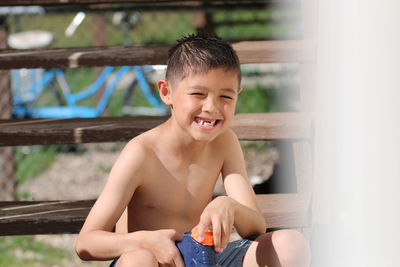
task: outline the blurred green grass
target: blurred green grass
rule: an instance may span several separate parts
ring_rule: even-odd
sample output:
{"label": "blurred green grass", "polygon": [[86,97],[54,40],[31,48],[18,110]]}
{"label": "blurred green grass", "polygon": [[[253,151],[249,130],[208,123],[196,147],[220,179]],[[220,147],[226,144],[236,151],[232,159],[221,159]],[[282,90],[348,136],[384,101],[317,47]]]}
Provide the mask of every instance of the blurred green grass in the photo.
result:
{"label": "blurred green grass", "polygon": [[0,266],[14,267],[27,266],[25,267],[34,266],[59,266],[58,264],[64,260],[70,258],[71,256],[66,250],[52,247],[41,242],[36,241],[33,236],[9,236],[7,237],[0,237]]}
{"label": "blurred green grass", "polygon": [[[64,32],[77,14],[67,12],[62,14],[52,13],[34,16],[20,16],[10,19],[10,33],[40,29],[50,32],[55,36],[51,47],[80,47],[95,46],[95,40],[100,33],[95,30],[100,31],[105,38],[105,44],[114,46],[132,44],[142,45],[147,44],[172,44],[184,35],[195,32],[193,12],[159,11],[150,11],[142,12],[128,11],[128,18],[135,17],[128,26],[128,31],[123,23],[115,24],[113,18],[116,14],[112,12],[101,13],[100,17],[102,17],[105,23],[103,28],[97,28],[95,18],[96,14],[87,12],[84,20],[77,28],[73,35],[67,37]],[[301,37],[300,12],[295,10],[274,9],[272,10],[265,9],[261,10],[248,10],[216,11],[212,12],[213,23],[216,25],[215,30],[218,35],[227,40],[272,39],[292,39]]]}
{"label": "blurred green grass", "polygon": [[278,111],[277,93],[276,89],[268,88],[258,86],[251,89],[245,89],[240,93],[236,108],[236,113],[257,113],[274,112]]}
{"label": "blurred green grass", "polygon": [[30,179],[32,179],[42,172],[48,168],[56,157],[58,152],[57,146],[19,146],[15,148],[14,154],[16,165],[16,181],[17,185],[18,185]]}

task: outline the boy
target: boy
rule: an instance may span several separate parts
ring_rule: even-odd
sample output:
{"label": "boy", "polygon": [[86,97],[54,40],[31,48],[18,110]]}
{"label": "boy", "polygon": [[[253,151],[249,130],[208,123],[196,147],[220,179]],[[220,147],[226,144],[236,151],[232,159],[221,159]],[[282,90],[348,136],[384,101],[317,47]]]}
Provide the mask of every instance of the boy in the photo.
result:
{"label": "boy", "polygon": [[[164,123],[132,139],[125,147],[111,170],[107,183],[88,216],[77,240],[76,251],[83,260],[103,260],[114,259],[112,266],[185,266],[175,243],[182,239],[181,233],[197,229],[201,240],[207,227],[212,227],[215,247],[221,266],[307,266],[309,261],[308,247],[300,233],[290,230],[283,230],[265,234],[266,225],[251,187],[248,182],[243,156],[237,137],[229,128],[233,119],[236,102],[240,91],[240,64],[237,56],[231,46],[216,36],[200,34],[183,38],[169,51],[166,79],[158,81],[158,89],[162,101],[171,108],[171,117]],[[227,195],[211,199],[215,183],[221,173]],[[258,236],[253,242],[245,239],[228,244],[231,230],[234,226],[241,237]],[[111,232],[121,216],[116,233]]]}

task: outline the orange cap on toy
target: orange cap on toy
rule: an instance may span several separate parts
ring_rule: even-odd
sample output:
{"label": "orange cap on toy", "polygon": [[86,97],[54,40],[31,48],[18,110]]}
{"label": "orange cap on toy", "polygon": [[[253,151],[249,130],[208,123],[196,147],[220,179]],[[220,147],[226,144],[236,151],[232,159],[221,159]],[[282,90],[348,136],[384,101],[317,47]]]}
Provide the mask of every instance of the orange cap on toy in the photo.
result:
{"label": "orange cap on toy", "polygon": [[195,240],[203,245],[208,246],[212,246],[214,245],[213,236],[213,231],[208,229],[205,231],[204,238],[202,242],[198,241],[198,233],[196,228],[195,232],[194,230],[191,235]]}

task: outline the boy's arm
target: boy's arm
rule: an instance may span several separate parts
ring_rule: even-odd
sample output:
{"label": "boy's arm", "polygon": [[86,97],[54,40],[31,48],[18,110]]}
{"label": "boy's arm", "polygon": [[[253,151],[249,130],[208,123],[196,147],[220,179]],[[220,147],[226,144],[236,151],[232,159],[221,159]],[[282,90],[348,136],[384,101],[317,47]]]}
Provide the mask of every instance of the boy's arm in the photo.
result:
{"label": "boy's arm", "polygon": [[160,263],[170,264],[179,267],[184,266],[183,261],[175,245],[175,241],[183,239],[174,229],[166,229],[154,231],[140,231],[129,233],[115,233],[111,232],[116,223],[125,209],[128,205],[135,191],[142,183],[141,179],[144,175],[139,175],[143,170],[146,164],[146,149],[140,144],[131,141],[126,145],[111,171],[108,180],[102,192],[90,212],[85,222],[77,239],[76,246],[76,251],[80,258],[84,260],[107,260],[116,258],[127,252],[138,249],[145,249],[152,252]]}
{"label": "boy's arm", "polygon": [[133,249],[141,245],[138,240],[142,240],[143,232],[138,232],[130,234],[124,234],[112,233],[113,228],[130,201],[135,191],[141,184],[140,175],[137,175],[141,169],[146,155],[145,148],[139,144],[132,141],[125,146],[117,160],[113,166],[105,186],[91,210],[85,222],[77,239],[76,246],[76,250],[79,256],[85,260],[98,260],[111,259],[119,256],[125,252]]}
{"label": "boy's arm", "polygon": [[137,238],[141,233],[135,233],[131,235],[111,233],[113,228],[131,199],[134,192],[141,183],[139,176],[134,174],[139,172],[145,156],[145,149],[140,145],[131,141],[124,148],[112,168],[105,186],[91,210],[85,222],[77,239],[76,246],[76,251],[81,258],[86,260],[103,259],[111,259],[120,255],[128,249],[132,247],[138,246]]}
{"label": "boy's arm", "polygon": [[234,225],[240,236],[245,237],[255,234],[265,233],[266,229],[266,225],[265,220],[261,212],[253,189],[249,182],[246,171],[245,163],[242,150],[239,142],[235,134],[230,130],[226,141],[227,141],[224,164],[222,170],[222,175],[226,192],[229,197],[234,200],[233,204],[235,208]]}
{"label": "boy's arm", "polygon": [[266,232],[266,224],[261,212],[253,190],[248,181],[242,152],[239,141],[234,133],[230,130],[221,137],[219,147],[224,150],[224,163],[222,169],[222,174],[224,182],[224,186],[228,196],[219,197],[210,202],[204,210],[200,217],[200,222],[193,230],[197,228],[198,234],[198,240],[202,241],[204,234],[206,228],[211,224],[213,228],[214,245],[217,252],[221,252],[226,246],[229,240],[232,226],[234,225],[240,236],[245,237],[255,234],[261,234]]}

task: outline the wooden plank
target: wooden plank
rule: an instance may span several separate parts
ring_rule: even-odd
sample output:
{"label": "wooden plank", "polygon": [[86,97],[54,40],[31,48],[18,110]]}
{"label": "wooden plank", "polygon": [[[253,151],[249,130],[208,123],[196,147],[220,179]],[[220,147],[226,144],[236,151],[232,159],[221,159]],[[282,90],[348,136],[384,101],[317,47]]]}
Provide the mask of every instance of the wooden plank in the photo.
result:
{"label": "wooden plank", "polygon": [[291,113],[282,112],[278,113],[249,113],[236,115],[232,125],[232,128],[240,140],[267,140],[290,139],[306,139],[311,137],[311,127],[312,117],[307,113]]}
{"label": "wooden plank", "polygon": [[154,127],[166,120],[166,117],[101,117],[103,118],[85,119],[60,119],[38,120],[28,120],[0,121],[0,146],[29,145],[64,144],[73,143],[109,142],[126,141],[143,132]]}
{"label": "wooden plank", "polygon": [[[106,4],[129,3],[153,3],[151,4],[159,3],[163,3],[192,2],[198,2],[211,3],[215,2],[217,3],[222,2],[235,3],[241,3],[237,0],[236,1],[228,0],[203,0],[199,1],[187,0],[181,0],[177,1],[173,0],[2,0],[0,5],[7,6],[13,6],[36,5],[77,5],[100,4]],[[254,3],[274,3],[278,4],[283,1],[269,0],[255,0],[247,2]]]}
{"label": "wooden plank", "polygon": [[283,62],[311,62],[315,60],[315,56],[316,50],[315,51],[314,41],[302,40],[291,40],[281,41],[275,40],[273,41],[245,41],[233,43],[233,47],[237,52],[241,63],[260,63]]}
{"label": "wooden plank", "polygon": [[[94,203],[94,200],[87,200],[83,201],[36,201],[6,202],[0,202],[0,235],[19,235],[46,234],[75,233],[79,232],[90,210]],[[273,194],[269,195],[257,195],[262,211],[267,223],[268,228],[274,228],[283,227],[287,228],[300,227],[308,225],[308,214],[309,210],[310,196],[306,194]]]}
{"label": "wooden plank", "polygon": [[0,52],[0,68],[4,69],[21,68],[66,68],[104,66],[140,65],[149,64],[165,64],[168,50],[170,46],[164,45],[153,45],[153,46],[111,47],[68,48],[41,49],[23,50],[4,50]]}
{"label": "wooden plank", "polygon": [[0,235],[14,235],[37,234],[75,233],[79,232],[90,210],[94,203],[94,200],[89,200],[85,201],[39,201],[5,202],[0,202]]}
{"label": "wooden plank", "polygon": [[[166,63],[168,50],[172,45],[150,45],[148,46],[134,46],[126,47],[122,46],[106,47],[72,48],[37,49],[25,50],[0,50],[0,69],[35,68],[70,68],[83,67],[106,66],[141,65],[158,65]],[[237,52],[241,63],[289,62],[308,61],[313,61],[315,52],[313,42],[301,40],[302,41],[246,41],[234,43],[233,46]]]}
{"label": "wooden plank", "polygon": [[[9,6],[16,6],[39,5],[90,5],[94,4],[129,3],[144,3],[149,2],[153,3],[157,3],[174,2],[170,0],[2,0],[0,5]],[[184,2],[185,0],[180,0]]]}
{"label": "wooden plank", "polygon": [[257,199],[260,205],[262,213],[263,214],[267,224],[267,228],[297,228],[306,227],[310,225],[310,212],[311,194],[306,193],[304,194],[261,194],[257,195]]}
{"label": "wooden plank", "polygon": [[[160,124],[165,121],[168,117],[103,117],[99,118],[82,119],[14,120],[0,120],[0,146],[35,145],[63,144],[80,143],[107,142],[127,141],[136,136]],[[240,114],[235,116],[232,128],[241,140],[246,140],[302,139],[310,137],[311,119],[307,114],[297,113],[260,113],[258,114]]]}

